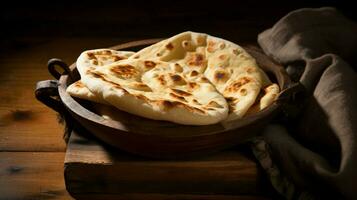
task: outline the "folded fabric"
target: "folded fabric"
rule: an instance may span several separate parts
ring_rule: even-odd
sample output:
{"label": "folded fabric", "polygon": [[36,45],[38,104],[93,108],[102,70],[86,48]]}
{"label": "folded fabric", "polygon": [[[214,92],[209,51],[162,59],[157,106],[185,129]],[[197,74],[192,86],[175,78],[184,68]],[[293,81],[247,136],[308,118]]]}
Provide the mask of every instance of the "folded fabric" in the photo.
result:
{"label": "folded fabric", "polygon": [[355,188],[357,181],[357,95],[356,91],[357,85],[357,73],[352,67],[355,60],[353,56],[357,56],[357,24],[349,20],[333,8],[326,7],[317,9],[302,9],[291,12],[275,24],[272,28],[265,31],[258,36],[258,41],[264,52],[286,66],[288,72],[294,79],[299,80],[306,89],[307,95],[306,103],[303,109],[296,119],[291,119],[289,123],[272,125],[268,126],[264,131],[262,137],[255,140],[253,147],[256,156],[270,177],[273,185],[279,192],[289,199],[317,199],[327,197],[357,199],[357,192]]}

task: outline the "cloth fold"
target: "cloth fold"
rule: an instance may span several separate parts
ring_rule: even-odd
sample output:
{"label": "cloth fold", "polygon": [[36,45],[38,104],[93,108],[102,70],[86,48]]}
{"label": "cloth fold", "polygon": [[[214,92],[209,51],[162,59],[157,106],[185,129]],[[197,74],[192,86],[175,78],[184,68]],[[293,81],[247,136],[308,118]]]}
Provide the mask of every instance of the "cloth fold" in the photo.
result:
{"label": "cloth fold", "polygon": [[291,12],[276,23],[272,28],[265,31],[258,36],[258,42],[266,54],[272,57],[287,67],[287,72],[304,86],[307,92],[306,104],[296,119],[292,119],[288,124],[277,124],[268,126],[263,132],[262,137],[255,140],[253,150],[259,161],[270,177],[274,187],[282,194],[289,199],[317,199],[329,197],[352,199],[357,199],[357,192],[354,188],[357,182],[357,74],[353,66],[356,60],[353,56],[357,56],[357,24],[346,18],[334,8],[324,7],[325,8],[313,9],[305,8]]}

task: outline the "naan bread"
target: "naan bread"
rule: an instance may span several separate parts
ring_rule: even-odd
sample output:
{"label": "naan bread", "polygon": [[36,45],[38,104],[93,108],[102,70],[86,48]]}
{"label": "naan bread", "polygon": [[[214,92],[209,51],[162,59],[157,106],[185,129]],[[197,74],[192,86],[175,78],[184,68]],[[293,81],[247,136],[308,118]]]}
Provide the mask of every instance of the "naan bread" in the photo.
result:
{"label": "naan bread", "polygon": [[88,69],[92,69],[92,70],[118,61],[126,59],[134,54],[134,52],[130,51],[119,51],[108,49],[97,49],[93,50],[88,50],[81,53],[77,60],[77,70],[79,71],[80,75],[85,74]]}
{"label": "naan bread", "polygon": [[231,42],[205,34],[192,32],[185,32],[143,49],[130,57],[134,59],[154,59],[162,61],[178,63],[182,66],[196,72],[205,74],[204,75],[226,99],[229,105],[230,113],[226,120],[232,120],[242,118],[250,107],[253,105],[261,89],[272,83],[263,71],[258,66],[254,58],[247,53],[243,48]]}
{"label": "naan bread", "polygon": [[71,96],[87,100],[98,103],[104,104],[108,104],[103,98],[99,97],[94,94],[83,84],[81,80],[79,80],[68,86],[66,90]]}
{"label": "naan bread", "polygon": [[227,99],[230,109],[229,117],[225,120],[234,120],[243,117],[247,111],[254,103],[261,89],[271,83],[267,76],[259,67],[254,58],[247,53],[243,48],[235,44],[225,40],[210,36],[207,39],[207,45],[206,52],[208,59],[207,68],[204,74],[215,86],[218,90]]}
{"label": "naan bread", "polygon": [[86,85],[95,95],[100,96],[106,101],[121,110],[144,117],[157,120],[166,120],[182,124],[195,125],[203,125],[216,123],[226,118],[228,114],[228,106],[225,100],[201,73],[192,77],[190,72],[177,64],[155,60],[127,59],[100,68],[87,70],[86,75],[81,79]]}
{"label": "naan bread", "polygon": [[[134,52],[128,51],[117,51],[109,49],[98,49],[94,50],[89,50],[82,53],[78,59],[81,64],[80,66],[77,66],[77,70],[82,74],[85,74],[88,69],[95,69],[102,66],[107,65],[120,60],[126,59],[130,56],[134,54]],[[80,80],[68,86],[66,91],[72,96],[75,97],[95,102],[104,104],[108,104],[104,99],[99,96],[94,95],[83,83],[81,80]]]}
{"label": "naan bread", "polygon": [[274,102],[278,95],[280,90],[278,85],[274,83],[270,85],[261,90],[255,102],[249,109],[246,114],[246,115],[250,115],[258,112],[264,109],[270,105]]}
{"label": "naan bread", "polygon": [[[81,81],[88,90],[82,89],[72,93],[81,94],[87,94],[86,99],[97,98],[93,101],[105,103],[107,102],[119,109],[133,114],[152,119],[170,121],[181,124],[194,125],[204,125],[217,123],[226,120],[233,120],[241,118],[248,113],[261,110],[271,104],[279,92],[279,88],[276,84],[272,84],[267,76],[259,67],[254,58],[247,53],[243,48],[231,42],[202,33],[184,32],[143,49],[136,53],[129,53],[127,58],[117,60],[102,58],[107,55],[112,56],[118,52],[110,50],[98,50],[83,52],[77,61],[77,68],[81,75]],[[261,91],[265,91],[263,96]]]}

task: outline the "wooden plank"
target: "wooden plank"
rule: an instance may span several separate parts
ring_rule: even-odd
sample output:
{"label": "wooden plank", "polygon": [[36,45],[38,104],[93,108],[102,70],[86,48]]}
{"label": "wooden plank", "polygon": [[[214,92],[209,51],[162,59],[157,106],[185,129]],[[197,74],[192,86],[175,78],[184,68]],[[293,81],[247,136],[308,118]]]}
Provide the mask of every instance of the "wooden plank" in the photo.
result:
{"label": "wooden plank", "polygon": [[65,178],[67,187],[72,195],[97,194],[116,194],[157,193],[170,195],[174,194],[191,195],[206,195],[210,194],[219,195],[255,195],[261,193],[261,175],[258,169],[257,164],[248,157],[234,149],[202,157],[178,160],[154,160],[133,156],[124,152],[119,151],[115,151],[108,147],[101,145],[93,139],[87,139],[73,132],[68,145],[65,161]]}
{"label": "wooden plank", "polygon": [[62,152],[55,153],[51,152],[42,152],[38,153],[28,152],[0,152],[0,199],[24,200],[45,199],[72,199],[66,191],[63,178],[63,165],[64,153]]}

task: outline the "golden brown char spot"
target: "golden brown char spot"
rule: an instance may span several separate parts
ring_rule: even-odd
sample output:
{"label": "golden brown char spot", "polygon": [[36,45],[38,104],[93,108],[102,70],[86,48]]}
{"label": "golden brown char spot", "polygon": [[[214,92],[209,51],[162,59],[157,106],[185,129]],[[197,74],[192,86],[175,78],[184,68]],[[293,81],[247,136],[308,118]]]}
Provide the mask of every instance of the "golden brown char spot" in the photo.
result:
{"label": "golden brown char spot", "polygon": [[208,46],[215,46],[217,44],[215,42],[210,40],[209,42],[208,40]]}
{"label": "golden brown char spot", "polygon": [[192,112],[194,112],[203,114],[207,113],[205,111],[195,107],[190,106],[184,103],[176,101],[172,101],[164,100],[158,103],[161,103],[163,105],[164,109],[171,109],[177,107],[181,107]]}
{"label": "golden brown char spot", "polygon": [[151,69],[155,67],[156,65],[156,63],[152,61],[147,61],[149,60],[145,61],[144,60],[144,65],[147,69]]}
{"label": "golden brown char spot", "polygon": [[204,45],[205,43],[206,38],[203,36],[198,36],[196,39],[196,43],[199,45]]}
{"label": "golden brown char spot", "polygon": [[122,57],[122,56],[115,55],[114,57],[113,55],[113,61],[117,61],[121,60],[126,59],[126,57]]}
{"label": "golden brown char spot", "polygon": [[208,106],[216,108],[223,108],[223,106],[219,104],[215,101],[211,101],[206,105]]}
{"label": "golden brown char spot", "polygon": [[173,93],[169,93],[170,96],[181,101],[187,102],[187,101],[184,97],[177,95]]}
{"label": "golden brown char spot", "polygon": [[165,47],[167,48],[165,49],[172,50],[174,47],[172,43],[168,43]]}
{"label": "golden brown char spot", "polygon": [[183,78],[179,75],[175,75],[177,74],[173,75],[170,76],[173,81],[176,82],[183,80],[181,79]]}
{"label": "golden brown char spot", "polygon": [[252,67],[247,67],[246,72],[249,73],[249,74],[257,71],[256,68]]}
{"label": "golden brown char spot", "polygon": [[174,68],[175,72],[181,73],[182,71],[183,73],[183,69],[180,64],[176,63],[175,62]]}
{"label": "golden brown char spot", "polygon": [[138,83],[140,82],[134,84],[134,89],[147,92],[152,92],[152,89],[147,85],[143,83]]}
{"label": "golden brown char spot", "polygon": [[140,55],[136,55],[135,57],[134,55],[134,59],[136,59],[140,58]]}
{"label": "golden brown char spot", "polygon": [[96,78],[101,78],[102,80],[105,76],[105,74],[103,73],[90,70],[87,70],[86,73],[87,74],[92,76]]}
{"label": "golden brown char spot", "polygon": [[169,109],[174,107],[174,103],[170,101],[166,100],[165,100],[161,101],[161,102],[165,109]]}
{"label": "golden brown char spot", "polygon": [[105,50],[101,52],[98,53],[101,54],[106,55],[110,55],[113,53],[109,50]]}
{"label": "golden brown char spot", "polygon": [[159,57],[161,56],[161,53],[156,53],[156,56]]}
{"label": "golden brown char spot", "polygon": [[226,59],[226,56],[227,55],[223,54],[218,57],[218,58],[222,60]]}
{"label": "golden brown char spot", "polygon": [[141,94],[137,95],[133,95],[137,98],[143,100],[147,102],[151,102],[151,100],[145,96]]}
{"label": "golden brown char spot", "polygon": [[129,65],[116,65],[118,66],[113,66],[110,70],[112,73],[120,78],[130,78],[138,74],[138,71],[133,66]]}
{"label": "golden brown char spot", "polygon": [[92,52],[88,52],[87,55],[89,58],[89,60],[96,59],[96,57],[94,53]]}
{"label": "golden brown char spot", "polygon": [[199,79],[203,82],[209,82],[209,81],[206,77],[202,77]]}
{"label": "golden brown char spot", "polygon": [[191,71],[190,76],[193,77],[198,75],[199,74],[196,70],[192,70],[194,71]]}
{"label": "golden brown char spot", "polygon": [[86,86],[80,81],[78,81],[74,83],[75,86],[81,88],[82,88]]}
{"label": "golden brown char spot", "polygon": [[157,78],[157,79],[161,85],[166,85],[167,83],[167,82],[164,75],[159,75]]}
{"label": "golden brown char spot", "polygon": [[94,60],[91,60],[92,64],[94,65],[98,65],[98,60],[94,59],[96,60],[92,59]]}
{"label": "golden brown char spot", "polygon": [[221,70],[217,70],[214,75],[214,80],[217,82],[224,82],[228,79],[228,75],[225,71]]}
{"label": "golden brown char spot", "polygon": [[240,88],[244,85],[253,81],[254,81],[254,80],[248,77],[243,77],[239,79],[230,84],[225,90],[225,92],[235,92],[239,91]]}
{"label": "golden brown char spot", "polygon": [[186,83],[186,81],[179,75],[175,75],[177,74],[173,75],[170,75],[170,77],[172,80],[176,85],[185,85]]}
{"label": "golden brown char spot", "polygon": [[216,43],[212,41],[208,41],[207,50],[208,52],[213,53],[215,51],[215,47]]}
{"label": "golden brown char spot", "polygon": [[192,102],[198,105],[202,105],[195,99],[193,99]]}
{"label": "golden brown char spot", "polygon": [[237,55],[241,53],[241,50],[235,49],[232,50],[233,54]]}
{"label": "golden brown char spot", "polygon": [[198,53],[196,54],[194,54],[189,58],[188,65],[193,66],[201,66],[205,64],[205,59],[203,55]]}
{"label": "golden brown char spot", "polygon": [[198,87],[198,84],[193,82],[189,82],[189,87],[192,89],[196,89],[194,88]]}
{"label": "golden brown char spot", "polygon": [[97,72],[88,70],[86,73],[89,75],[90,75],[96,78],[101,79],[101,80],[110,84],[114,87],[118,89],[119,89],[125,93],[128,93],[128,91],[127,91],[123,88],[122,88],[120,84],[116,83],[106,79],[105,74],[101,73],[102,72]]}
{"label": "golden brown char spot", "polygon": [[245,88],[241,88],[243,89],[239,89],[241,90],[239,91],[242,96],[246,96],[247,94],[247,90]]}
{"label": "golden brown char spot", "polygon": [[193,95],[189,93],[178,89],[171,89],[173,92],[179,95],[184,96],[190,96]]}
{"label": "golden brown char spot", "polygon": [[224,49],[226,45],[224,45],[226,44],[222,42],[219,46],[220,49]]}

